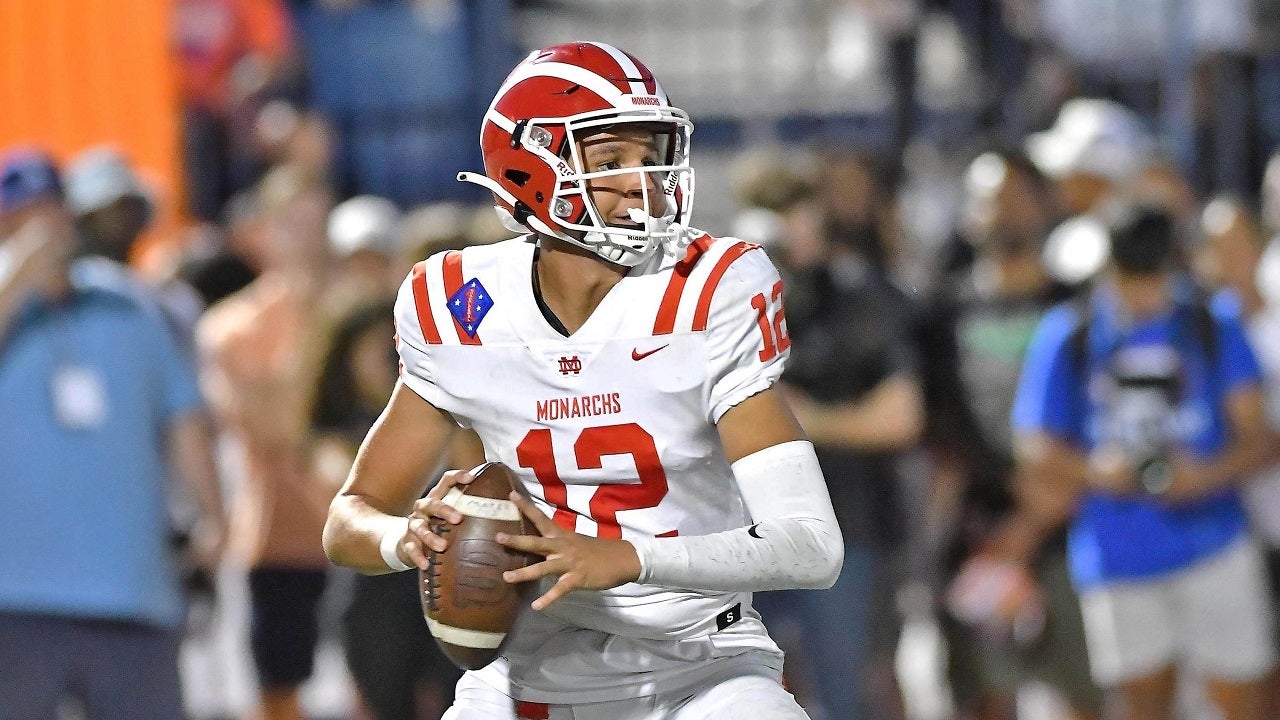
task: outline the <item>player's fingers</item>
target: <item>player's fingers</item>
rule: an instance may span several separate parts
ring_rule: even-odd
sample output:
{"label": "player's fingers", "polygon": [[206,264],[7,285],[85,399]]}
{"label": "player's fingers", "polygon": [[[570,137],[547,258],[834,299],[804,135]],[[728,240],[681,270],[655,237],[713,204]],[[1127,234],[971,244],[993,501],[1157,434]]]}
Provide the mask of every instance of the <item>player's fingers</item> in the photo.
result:
{"label": "player's fingers", "polygon": [[548,517],[530,500],[518,492],[512,491],[509,495],[509,499],[514,502],[523,514],[532,521],[541,535],[545,537],[555,537],[565,532]]}
{"label": "player's fingers", "polygon": [[557,601],[575,589],[575,583],[571,574],[563,574],[560,578],[548,591],[538,598],[532,604],[532,609],[540,611]]}
{"label": "player's fingers", "polygon": [[[474,476],[471,471],[467,471],[456,469],[443,472],[441,480],[442,485],[446,482],[448,487],[461,484],[469,484],[474,480]],[[473,470],[478,470],[478,467]]]}
{"label": "player's fingers", "polygon": [[503,580],[512,584],[528,581],[535,580],[545,576],[558,573],[559,571],[551,561],[543,561],[515,570],[510,570],[503,573]]}
{"label": "player's fingers", "polygon": [[497,533],[495,539],[501,544],[509,548],[520,551],[533,553],[546,556],[556,551],[557,545],[554,539],[550,538],[531,535],[512,535],[505,533]]}
{"label": "player's fingers", "polygon": [[[433,531],[429,523],[422,518],[414,517],[408,522],[408,532],[411,537],[416,539],[423,548],[432,550],[436,552],[444,552],[448,546],[447,540],[441,535]],[[444,533],[447,529],[441,528]]]}
{"label": "player's fingers", "polygon": [[405,554],[409,557],[411,564],[420,569],[426,570],[428,566],[428,559],[423,551],[421,543],[415,539],[411,539],[404,542],[403,547]]}
{"label": "player's fingers", "polygon": [[428,493],[428,496],[415,502],[413,516],[419,518],[439,517],[451,524],[459,524],[464,516],[455,508],[443,502],[441,498]]}

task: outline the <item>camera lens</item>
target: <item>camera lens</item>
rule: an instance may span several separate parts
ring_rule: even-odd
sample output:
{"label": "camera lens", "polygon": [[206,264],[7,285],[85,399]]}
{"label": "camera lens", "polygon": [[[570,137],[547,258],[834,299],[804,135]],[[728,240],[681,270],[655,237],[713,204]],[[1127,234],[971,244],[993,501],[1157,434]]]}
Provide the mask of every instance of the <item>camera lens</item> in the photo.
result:
{"label": "camera lens", "polygon": [[1160,457],[1153,457],[1145,460],[1138,466],[1138,481],[1143,491],[1149,495],[1156,496],[1162,495],[1169,490],[1172,482],[1172,469],[1167,459]]}

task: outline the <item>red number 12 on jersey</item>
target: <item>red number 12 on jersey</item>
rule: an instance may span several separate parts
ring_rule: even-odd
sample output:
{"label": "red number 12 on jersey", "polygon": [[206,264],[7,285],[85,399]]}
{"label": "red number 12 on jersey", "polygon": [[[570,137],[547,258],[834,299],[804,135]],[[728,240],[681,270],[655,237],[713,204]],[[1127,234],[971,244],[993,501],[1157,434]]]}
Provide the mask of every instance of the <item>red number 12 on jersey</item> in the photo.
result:
{"label": "red number 12 on jersey", "polygon": [[[790,340],[785,327],[785,313],[781,305],[781,296],[783,289],[783,282],[779,279],[774,285],[771,291],[771,298],[767,301],[763,293],[758,293],[751,299],[751,303],[757,312],[757,322],[763,338],[763,348],[759,351],[758,355],[761,362],[767,362],[775,357],[779,353],[788,349],[790,345]],[[778,308],[771,321],[768,315],[770,304],[776,304]]]}
{"label": "red number 12 on jersey", "polygon": [[[651,435],[635,423],[583,428],[574,444],[576,462],[580,469],[601,469],[603,456],[628,454],[632,456],[640,482],[601,484],[589,500],[589,517],[597,523],[597,538],[621,538],[621,528],[617,520],[618,511],[656,507],[668,492],[667,478]],[[544,499],[556,508],[552,519],[563,528],[576,532],[577,513],[569,508],[566,486],[557,471],[550,429],[541,428],[530,431],[517,447],[517,458],[521,467],[531,469],[542,486]],[[661,535],[675,535],[675,530]]]}

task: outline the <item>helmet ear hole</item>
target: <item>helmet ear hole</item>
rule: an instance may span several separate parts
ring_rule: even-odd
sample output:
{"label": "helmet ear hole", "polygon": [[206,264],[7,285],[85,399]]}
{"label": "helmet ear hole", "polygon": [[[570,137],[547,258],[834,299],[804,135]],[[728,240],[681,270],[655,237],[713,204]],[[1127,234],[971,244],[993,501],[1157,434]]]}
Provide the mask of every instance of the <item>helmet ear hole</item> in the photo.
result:
{"label": "helmet ear hole", "polygon": [[504,171],[504,177],[519,187],[523,187],[532,177],[530,173],[514,169],[508,169]]}

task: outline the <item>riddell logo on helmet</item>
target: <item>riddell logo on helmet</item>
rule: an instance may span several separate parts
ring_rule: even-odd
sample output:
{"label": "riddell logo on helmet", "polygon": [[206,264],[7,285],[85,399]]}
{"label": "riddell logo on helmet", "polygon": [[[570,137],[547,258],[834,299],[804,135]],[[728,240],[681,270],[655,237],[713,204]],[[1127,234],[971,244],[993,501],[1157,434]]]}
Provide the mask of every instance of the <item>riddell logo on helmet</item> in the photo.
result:
{"label": "riddell logo on helmet", "polygon": [[661,105],[659,98],[651,96],[631,96],[631,103],[634,105],[645,105],[656,106]]}

